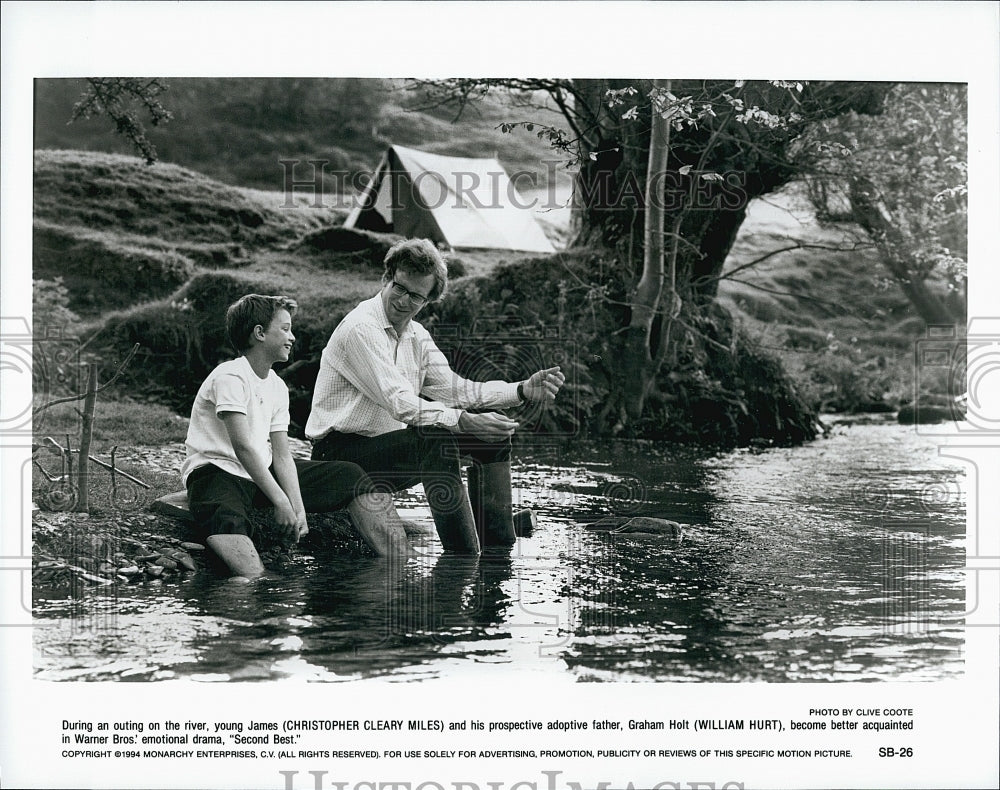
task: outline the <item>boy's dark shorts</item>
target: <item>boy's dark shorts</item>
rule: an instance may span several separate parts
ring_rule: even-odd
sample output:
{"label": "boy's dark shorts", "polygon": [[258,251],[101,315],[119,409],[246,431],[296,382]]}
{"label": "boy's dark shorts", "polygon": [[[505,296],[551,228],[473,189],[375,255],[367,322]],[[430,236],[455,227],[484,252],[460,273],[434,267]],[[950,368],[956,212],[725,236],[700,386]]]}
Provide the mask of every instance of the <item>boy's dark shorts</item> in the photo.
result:
{"label": "boy's dark shorts", "polygon": [[[252,480],[234,475],[212,464],[206,464],[190,472],[186,483],[190,512],[198,528],[206,536],[216,534],[244,534],[254,539],[256,530],[251,514],[253,510],[270,508],[272,503]],[[332,461],[328,462],[299,460],[295,460],[303,503],[307,512],[327,512],[342,509],[356,497],[374,491],[373,484],[363,470],[354,463]]]}

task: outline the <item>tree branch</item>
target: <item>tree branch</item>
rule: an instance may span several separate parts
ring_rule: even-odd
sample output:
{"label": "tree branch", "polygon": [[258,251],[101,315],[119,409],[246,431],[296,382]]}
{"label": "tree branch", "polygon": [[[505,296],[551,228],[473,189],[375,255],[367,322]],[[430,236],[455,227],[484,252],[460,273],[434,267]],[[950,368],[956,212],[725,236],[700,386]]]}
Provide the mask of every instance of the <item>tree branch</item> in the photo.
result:
{"label": "tree branch", "polygon": [[701,286],[713,281],[719,281],[725,279],[731,279],[733,275],[753,267],[778,254],[798,249],[814,249],[838,252],[850,252],[862,249],[871,249],[876,247],[874,243],[856,242],[851,246],[847,247],[818,244],[799,243],[771,251],[751,261],[741,265],[727,272],[711,277],[701,277],[695,282],[695,286]]}
{"label": "tree branch", "polygon": [[[126,357],[120,364],[111,378],[102,385],[98,386],[92,393],[96,395],[113,385],[138,351],[140,344],[136,343]],[[51,401],[40,406],[33,410],[33,418],[52,407],[63,403],[79,401],[91,394],[88,387],[88,391],[81,394],[58,399]]]}

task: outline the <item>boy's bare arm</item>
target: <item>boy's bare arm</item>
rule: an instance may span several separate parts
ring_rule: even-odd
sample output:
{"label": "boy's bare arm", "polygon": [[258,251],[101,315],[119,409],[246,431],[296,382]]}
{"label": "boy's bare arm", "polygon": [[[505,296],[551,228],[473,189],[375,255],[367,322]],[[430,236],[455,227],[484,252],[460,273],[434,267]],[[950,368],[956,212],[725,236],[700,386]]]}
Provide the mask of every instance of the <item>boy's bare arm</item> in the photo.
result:
{"label": "boy's bare arm", "polygon": [[[237,458],[261,490],[273,504],[275,509],[275,519],[279,527],[288,528],[296,527],[297,519],[296,514],[287,494],[271,474],[264,459],[260,457],[253,447],[250,437],[249,424],[246,415],[235,412],[222,412],[219,416],[223,421]],[[296,479],[296,492],[298,491]]]}
{"label": "boy's bare arm", "polygon": [[297,533],[293,538],[297,539],[308,532],[304,506],[301,496],[297,470],[289,448],[287,432],[283,431],[275,431],[270,434],[272,453],[272,463],[277,481],[288,498],[296,516],[296,523]]}

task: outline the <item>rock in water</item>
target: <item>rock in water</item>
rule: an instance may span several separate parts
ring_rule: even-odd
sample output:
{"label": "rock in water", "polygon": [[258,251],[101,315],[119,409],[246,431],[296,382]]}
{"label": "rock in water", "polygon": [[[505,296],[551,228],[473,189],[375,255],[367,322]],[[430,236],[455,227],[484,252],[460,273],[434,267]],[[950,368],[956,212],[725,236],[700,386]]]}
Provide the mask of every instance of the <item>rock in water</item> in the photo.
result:
{"label": "rock in water", "polygon": [[683,527],[680,523],[664,519],[640,516],[629,520],[613,531],[617,534],[653,534],[676,538],[680,538],[683,533]]}
{"label": "rock in water", "polygon": [[175,492],[161,497],[153,502],[150,508],[153,512],[174,517],[186,521],[192,520],[188,505],[186,490]]}
{"label": "rock in water", "polygon": [[588,531],[613,532],[632,519],[626,517],[608,516],[602,518],[597,521],[589,523],[583,525]]}
{"label": "rock in water", "polygon": [[192,557],[185,552],[176,551],[171,557],[181,566],[187,570],[192,571],[196,571],[197,567]]}
{"label": "rock in water", "polygon": [[946,406],[920,404],[920,405],[909,405],[901,407],[897,414],[897,421],[901,424],[907,425],[920,424],[936,424],[957,418],[952,409]]}
{"label": "rock in water", "polygon": [[522,509],[513,512],[513,520],[516,537],[530,537],[537,525],[537,520],[534,512],[530,509]]}

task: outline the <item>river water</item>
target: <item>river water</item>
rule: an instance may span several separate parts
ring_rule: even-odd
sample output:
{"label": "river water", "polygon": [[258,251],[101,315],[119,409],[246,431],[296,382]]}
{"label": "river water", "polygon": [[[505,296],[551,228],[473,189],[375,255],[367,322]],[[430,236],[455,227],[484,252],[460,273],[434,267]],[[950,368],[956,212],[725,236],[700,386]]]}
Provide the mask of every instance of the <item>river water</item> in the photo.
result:
{"label": "river water", "polygon": [[[835,422],[831,436],[801,447],[719,453],[652,443],[618,442],[520,452],[514,468],[515,496],[538,515],[538,529],[510,551],[490,551],[477,560],[443,554],[431,530],[412,539],[421,557],[403,562],[357,556],[299,554],[283,568],[247,584],[196,573],[184,581],[90,592],[83,600],[35,598],[35,677],[54,680],[154,680],[184,677],[209,681],[300,678],[331,682],[375,678],[408,681],[489,673],[498,665],[569,681],[834,681],[935,680],[963,673],[965,479],[963,463],[939,455],[940,437],[877,418]],[[603,516],[633,514],[667,518],[686,524],[684,536],[615,535],[584,526]],[[429,526],[430,515],[417,491],[399,496],[403,516]]]}

